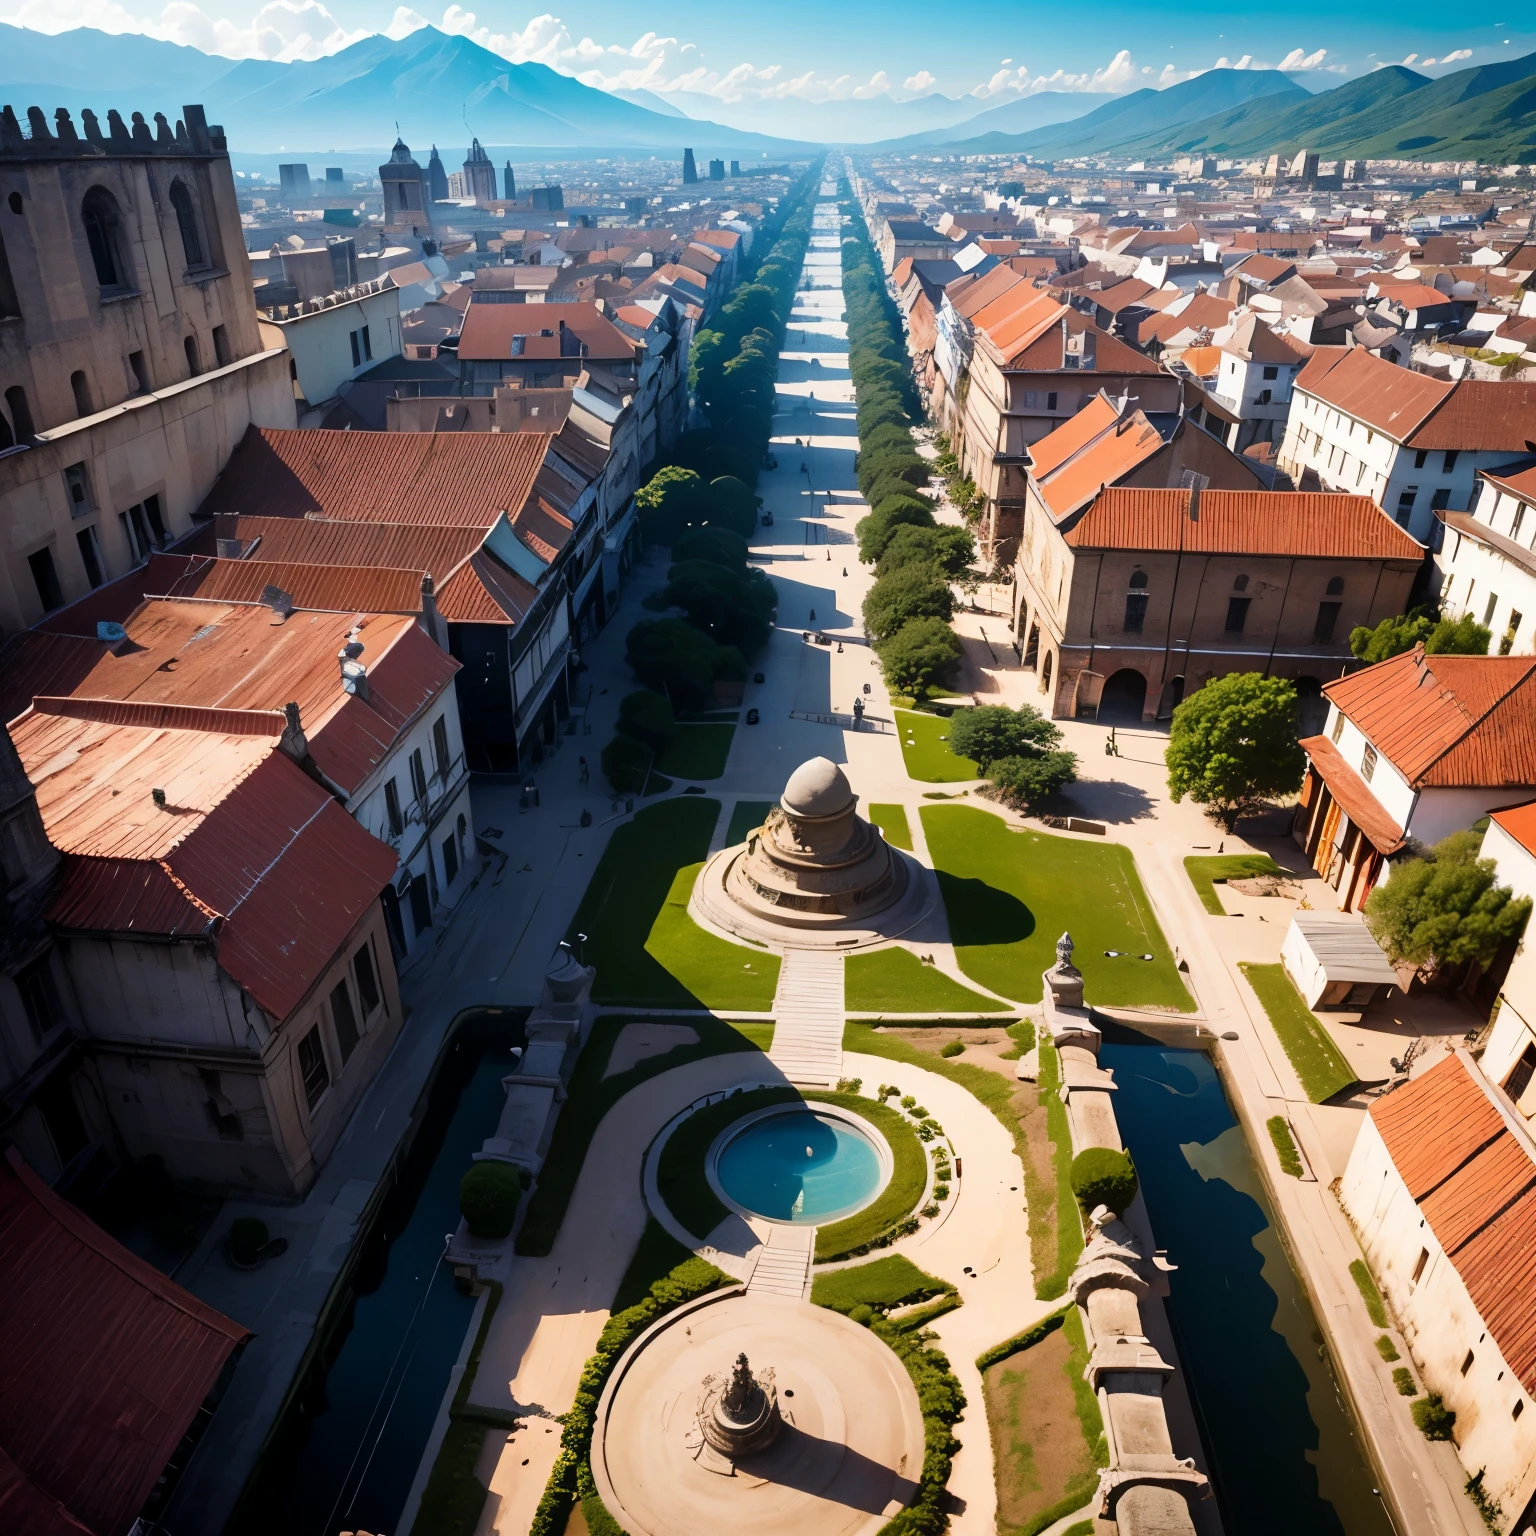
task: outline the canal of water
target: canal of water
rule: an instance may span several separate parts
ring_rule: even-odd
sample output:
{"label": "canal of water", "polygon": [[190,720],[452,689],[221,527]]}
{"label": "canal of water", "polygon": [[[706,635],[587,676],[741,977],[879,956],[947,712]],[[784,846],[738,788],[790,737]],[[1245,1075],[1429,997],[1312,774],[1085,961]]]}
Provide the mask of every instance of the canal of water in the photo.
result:
{"label": "canal of water", "polygon": [[334,1536],[343,1529],[395,1533],[476,1304],[456,1288],[451,1270],[440,1259],[459,1218],[457,1186],[483,1141],[495,1131],[505,1096],[500,1080],[514,1067],[510,1048],[524,1044],[521,1012],[498,1019],[483,1015],[468,1019],[455,1031],[423,1100],[393,1185],[363,1243],[348,1291],[326,1340],[264,1454],[261,1466],[230,1528],[231,1536],[281,1531],[286,1536]]}
{"label": "canal of water", "polygon": [[1167,1307],[1191,1399],[1198,1417],[1226,1536],[1390,1536],[1392,1529],[1330,1364],[1310,1302],[1290,1266],[1261,1178],[1211,1060],[1199,1050],[1173,1049],[1109,1025],[1099,1060],[1116,1075],[1115,1106],[1122,1136],[1134,1157],[1155,1237],[1175,1265]]}

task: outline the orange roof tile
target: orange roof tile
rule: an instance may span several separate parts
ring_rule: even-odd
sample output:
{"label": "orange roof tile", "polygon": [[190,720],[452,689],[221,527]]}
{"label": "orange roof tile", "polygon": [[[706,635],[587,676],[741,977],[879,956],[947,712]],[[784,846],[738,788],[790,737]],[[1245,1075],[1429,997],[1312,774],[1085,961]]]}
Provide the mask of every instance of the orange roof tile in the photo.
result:
{"label": "orange roof tile", "polygon": [[1492,813],[1491,819],[1528,852],[1536,856],[1536,800],[1524,804],[1499,810]]}
{"label": "orange roof tile", "polygon": [[196,562],[163,592],[149,592],[145,595],[257,604],[269,587],[287,592],[295,609],[351,613],[366,611],[411,614],[421,612],[421,571],[360,566],[338,566],[246,558],[242,559],[209,559]]}
{"label": "orange roof tile", "polygon": [[1404,844],[1404,832],[1380,803],[1353,766],[1346,762],[1336,746],[1327,735],[1301,739],[1300,744],[1335,799],[1376,850],[1384,856],[1394,853]]}
{"label": "orange roof tile", "polygon": [[1081,508],[1104,488],[1112,485],[1167,446],[1162,435],[1140,409],[1121,416],[1116,406],[1100,394],[1067,422],[1032,447],[1030,478],[1048,509],[1058,520]]}
{"label": "orange roof tile", "polygon": [[1398,1172],[1455,1269],[1507,1365],[1528,1392],[1536,1392],[1536,1311],[1530,1304],[1536,1292],[1536,1165],[1529,1139],[1501,1102],[1502,1097],[1459,1050],[1392,1094],[1377,1099],[1368,1111]]}
{"label": "orange roof tile", "polygon": [[249,427],[200,510],[200,517],[228,514],[297,517],[310,515],[354,521],[490,528],[503,510],[512,515],[525,503],[552,440],[545,433],[412,433],[266,429]]}
{"label": "orange roof tile", "polygon": [[1295,387],[1404,443],[1451,392],[1453,385],[1390,363],[1361,348],[1319,347],[1297,377]]}
{"label": "orange roof tile", "polygon": [[[559,359],[631,362],[636,353],[636,345],[590,302],[546,303],[539,305],[478,304],[469,304],[459,339],[458,356],[466,360],[503,361],[518,355],[530,359]],[[521,337],[521,351],[513,352],[517,337]]]}
{"label": "orange roof tile", "polygon": [[1464,379],[1456,382],[1449,397],[1412,434],[1407,444],[1415,449],[1511,452],[1531,451],[1536,443],[1536,385],[1515,381]]}
{"label": "orange roof tile", "polygon": [[1324,692],[1413,787],[1526,788],[1536,786],[1536,657],[1424,656],[1422,646],[1325,685]]}

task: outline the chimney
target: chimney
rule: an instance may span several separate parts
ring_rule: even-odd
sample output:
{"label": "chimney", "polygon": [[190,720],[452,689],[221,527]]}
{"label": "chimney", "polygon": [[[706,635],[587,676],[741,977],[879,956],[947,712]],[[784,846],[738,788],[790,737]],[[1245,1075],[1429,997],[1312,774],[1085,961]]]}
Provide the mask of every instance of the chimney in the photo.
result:
{"label": "chimney", "polygon": [[448,635],[446,625],[437,606],[434,581],[430,572],[423,572],[420,585],[422,626],[426,633],[444,650],[448,650]]}
{"label": "chimney", "polygon": [[338,653],[343,692],[368,700],[369,690],[366,669],[360,658],[364,649],[362,642],[351,638]]}
{"label": "chimney", "polygon": [[296,762],[302,764],[309,754],[309,745],[300,720],[300,705],[296,702],[288,702],[283,709],[285,724],[279,742],[279,749]]}

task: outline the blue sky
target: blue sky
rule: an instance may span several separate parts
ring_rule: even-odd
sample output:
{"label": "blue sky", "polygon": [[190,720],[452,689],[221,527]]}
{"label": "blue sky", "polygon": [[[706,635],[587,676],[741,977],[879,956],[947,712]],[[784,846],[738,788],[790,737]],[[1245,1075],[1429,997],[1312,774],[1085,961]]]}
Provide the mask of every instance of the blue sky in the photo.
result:
{"label": "blue sky", "polygon": [[1226,0],[1170,0],[1162,6],[1101,2],[1091,9],[978,0],[953,11],[916,0],[779,0],[751,5],[679,0],[657,7],[629,0],[583,0],[543,10],[504,3],[436,6],[364,0],[0,0],[0,18],[54,33],[78,25],[147,33],[227,56],[293,59],[328,54],[372,32],[400,35],[426,22],[467,35],[513,61],[538,60],[603,88],[647,89],[672,98],[687,111],[791,132],[826,103],[870,103],[883,114],[895,102],[937,91],[982,109],[1044,90],[1067,90],[1098,98],[1147,85],[1165,85],[1221,63],[1285,68],[1308,89],[1319,90],[1388,62],[1406,62],[1431,74],[1536,50],[1536,29],[1510,8],[1509,19],[1448,26],[1455,10],[1415,0],[1393,6],[1345,7],[1332,0],[1259,0],[1236,16]]}

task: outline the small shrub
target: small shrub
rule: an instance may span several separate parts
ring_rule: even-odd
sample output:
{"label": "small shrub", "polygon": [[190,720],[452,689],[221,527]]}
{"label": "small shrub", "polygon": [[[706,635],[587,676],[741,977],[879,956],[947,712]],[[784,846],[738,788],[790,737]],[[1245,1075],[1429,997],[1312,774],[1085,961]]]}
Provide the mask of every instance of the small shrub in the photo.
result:
{"label": "small shrub", "polygon": [[233,1220],[230,1231],[230,1247],[231,1255],[237,1263],[254,1264],[261,1256],[269,1241],[268,1227],[260,1219],[252,1217],[241,1217]]}
{"label": "small shrub", "polygon": [[920,1121],[931,1118],[925,1106],[911,1106],[909,1112],[913,1118]]}
{"label": "small shrub", "polygon": [[861,1303],[856,1305],[846,1314],[852,1321],[867,1326],[874,1315],[874,1309],[868,1303]]}
{"label": "small shrub", "polygon": [[1071,1188],[1086,1213],[1102,1204],[1118,1215],[1127,1210],[1137,1191],[1138,1182],[1134,1164],[1128,1153],[1100,1147],[1086,1149],[1073,1160],[1070,1172]]}
{"label": "small shrub", "polygon": [[1391,1363],[1401,1358],[1391,1339],[1387,1335],[1383,1334],[1377,1337],[1375,1344],[1378,1353],[1384,1362]]}
{"label": "small shrub", "polygon": [[1290,1129],[1284,1117],[1276,1115],[1270,1118],[1266,1123],[1283,1172],[1297,1178],[1303,1177],[1303,1166]]}
{"label": "small shrub", "polygon": [[1359,1290],[1373,1324],[1381,1329],[1389,1325],[1385,1305],[1373,1278],[1363,1260],[1357,1258],[1350,1263],[1350,1273]]}
{"label": "small shrub", "polygon": [[637,793],[642,789],[653,760],[652,750],[636,736],[618,733],[603,749],[600,756],[601,768],[613,791],[618,794]]}
{"label": "small shrub", "polygon": [[474,1163],[461,1179],[459,1195],[460,1208],[472,1235],[478,1238],[495,1239],[507,1237],[514,1222],[521,1191],[521,1182],[516,1169],[502,1162],[486,1160]]}
{"label": "small shrub", "polygon": [[1502,1529],[1502,1507],[1500,1501],[1488,1495],[1484,1487],[1486,1467],[1482,1467],[1465,1481],[1464,1490],[1477,1508],[1486,1526],[1496,1536],[1500,1536]]}
{"label": "small shrub", "polygon": [[901,1107],[906,1110],[911,1110],[916,1104],[916,1100],[914,1096],[910,1095],[905,1095],[900,1098]]}
{"label": "small shrub", "polygon": [[636,738],[660,756],[672,742],[679,731],[671,702],[665,695],[648,690],[637,690],[621,700],[616,728],[620,733]]}
{"label": "small shrub", "polygon": [[1392,1375],[1395,1387],[1398,1393],[1406,1397],[1417,1396],[1418,1389],[1411,1372],[1405,1367],[1400,1366],[1393,1370]]}
{"label": "small shrub", "polygon": [[950,1192],[950,1188],[947,1182],[936,1182],[933,1191],[934,1199],[941,1201],[947,1199]]}
{"label": "small shrub", "polygon": [[966,1048],[964,1042],[957,1040],[946,1043],[941,1049],[939,1054],[946,1058],[953,1058],[963,1053]]}
{"label": "small shrub", "polygon": [[937,1202],[931,1201],[921,1209],[921,1214],[926,1218],[931,1219],[939,1215],[940,1207]]}
{"label": "small shrub", "polygon": [[1411,1411],[1414,1422],[1426,1439],[1434,1441],[1451,1441],[1456,1417],[1455,1412],[1446,1408],[1439,1393],[1430,1393],[1411,1404]]}

